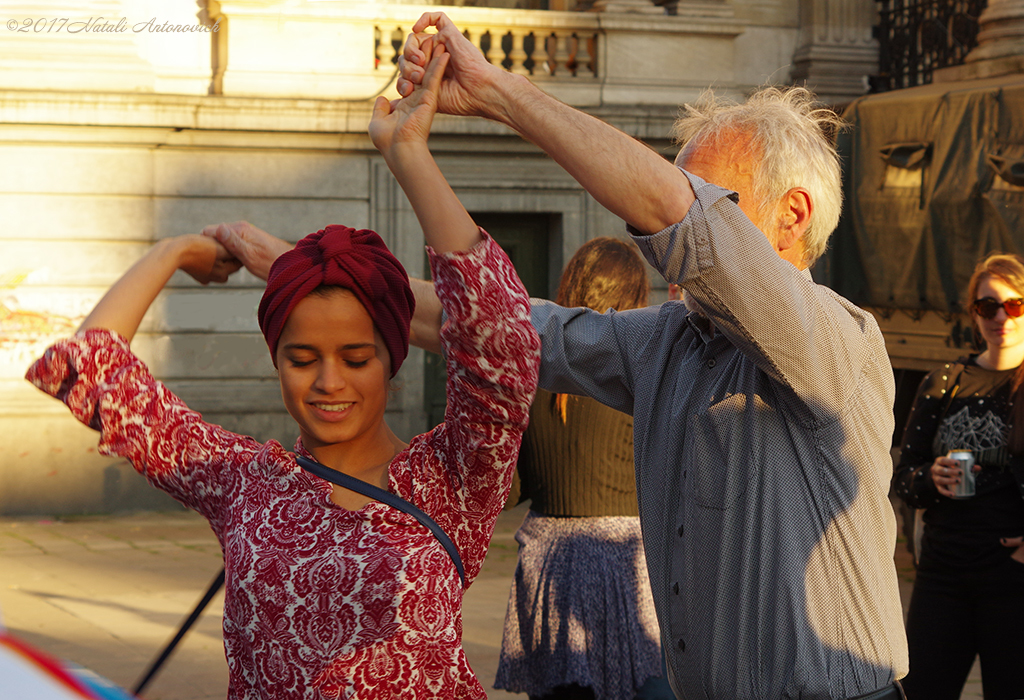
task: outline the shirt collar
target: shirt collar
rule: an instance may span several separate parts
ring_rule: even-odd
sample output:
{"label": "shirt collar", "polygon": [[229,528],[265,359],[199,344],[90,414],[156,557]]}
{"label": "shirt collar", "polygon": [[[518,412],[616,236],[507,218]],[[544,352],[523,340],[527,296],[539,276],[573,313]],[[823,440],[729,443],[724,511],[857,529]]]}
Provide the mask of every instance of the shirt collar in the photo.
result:
{"label": "shirt collar", "polygon": [[701,338],[705,344],[711,343],[715,336],[715,326],[708,317],[697,311],[691,310],[687,316],[687,320]]}

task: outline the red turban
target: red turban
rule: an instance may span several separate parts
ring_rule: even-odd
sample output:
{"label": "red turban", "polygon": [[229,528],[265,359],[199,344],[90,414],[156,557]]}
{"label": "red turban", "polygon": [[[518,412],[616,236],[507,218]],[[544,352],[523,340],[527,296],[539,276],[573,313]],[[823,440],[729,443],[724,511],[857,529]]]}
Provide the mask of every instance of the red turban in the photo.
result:
{"label": "red turban", "polygon": [[272,265],[258,312],[259,325],[265,337],[275,366],[277,345],[287,319],[294,307],[312,291],[323,284],[348,288],[365,307],[390,354],[392,378],[407,356],[410,325],[415,303],[406,272],[376,232],[369,230],[356,230],[344,226],[332,225],[301,239],[294,249],[280,256]]}

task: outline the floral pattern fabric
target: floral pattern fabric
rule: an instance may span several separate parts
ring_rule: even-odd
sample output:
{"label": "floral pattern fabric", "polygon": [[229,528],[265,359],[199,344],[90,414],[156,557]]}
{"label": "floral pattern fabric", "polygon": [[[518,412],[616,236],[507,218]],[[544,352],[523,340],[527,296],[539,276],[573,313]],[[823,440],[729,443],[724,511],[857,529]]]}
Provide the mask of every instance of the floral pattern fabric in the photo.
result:
{"label": "floral pattern fabric", "polygon": [[[99,452],[127,458],[152,483],[208,519],[223,548],[226,571],[224,637],[230,675],[228,698],[289,700],[303,698],[486,698],[485,692],[470,668],[461,644],[463,589],[451,559],[434,536],[411,516],[374,501],[352,512],[331,502],[332,485],[302,470],[279,442],[262,443],[206,422],[155,379],[118,334],[95,328],[53,345],[26,375],[40,389],[64,401],[79,420],[101,432]],[[430,256],[438,293],[449,317],[441,335],[448,359],[446,423],[415,439],[389,465],[389,490],[419,506],[451,536],[465,565],[467,586],[479,572],[496,519],[508,492],[537,377],[540,344],[531,324],[528,297],[506,256],[489,237],[469,252]],[[308,455],[300,440],[294,450]]]}

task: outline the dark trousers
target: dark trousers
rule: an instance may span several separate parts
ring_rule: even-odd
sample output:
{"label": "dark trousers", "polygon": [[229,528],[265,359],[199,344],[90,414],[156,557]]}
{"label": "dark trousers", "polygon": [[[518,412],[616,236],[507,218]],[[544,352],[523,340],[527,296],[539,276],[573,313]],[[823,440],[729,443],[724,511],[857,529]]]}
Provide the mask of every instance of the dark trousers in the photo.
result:
{"label": "dark trousers", "polygon": [[908,700],[958,700],[976,656],[980,656],[984,700],[1017,700],[1024,697],[1024,565],[1009,558],[999,566],[979,572],[939,570],[923,561],[917,575],[908,612],[907,627],[910,668],[909,675],[902,681]]}

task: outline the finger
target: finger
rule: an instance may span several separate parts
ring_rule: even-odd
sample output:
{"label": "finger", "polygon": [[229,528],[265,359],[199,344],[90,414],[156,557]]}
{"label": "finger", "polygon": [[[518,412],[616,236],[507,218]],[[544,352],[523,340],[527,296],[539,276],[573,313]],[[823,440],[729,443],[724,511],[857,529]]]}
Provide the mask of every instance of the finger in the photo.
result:
{"label": "finger", "polygon": [[402,97],[406,97],[412,93],[415,87],[412,82],[403,78],[399,78],[396,84],[396,88],[398,92]]}
{"label": "finger", "polygon": [[1024,545],[1024,536],[1020,536],[1016,537],[1005,537],[1000,539],[1001,544],[1006,547],[1019,547]]}
{"label": "finger", "polygon": [[410,60],[405,60],[403,56],[399,58],[399,72],[400,78],[397,84],[400,86],[407,82],[411,84],[418,84],[421,80],[423,73],[422,67],[415,62]]}
{"label": "finger", "polygon": [[451,23],[443,12],[427,12],[422,15],[413,26],[411,30],[415,33],[423,32],[428,27],[433,26],[440,29],[443,23]]}
{"label": "finger", "polygon": [[445,69],[450,59],[450,55],[446,51],[438,52],[429,65],[423,80],[423,86],[428,90],[432,92],[436,92],[440,86]]}
{"label": "finger", "polygon": [[429,59],[429,54],[433,46],[433,34],[417,33],[413,32],[407,39],[403,50],[402,55],[407,61],[417,65],[425,65]]}

